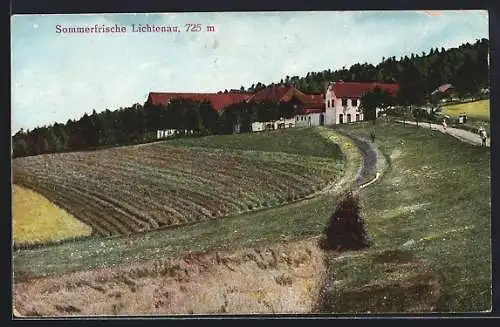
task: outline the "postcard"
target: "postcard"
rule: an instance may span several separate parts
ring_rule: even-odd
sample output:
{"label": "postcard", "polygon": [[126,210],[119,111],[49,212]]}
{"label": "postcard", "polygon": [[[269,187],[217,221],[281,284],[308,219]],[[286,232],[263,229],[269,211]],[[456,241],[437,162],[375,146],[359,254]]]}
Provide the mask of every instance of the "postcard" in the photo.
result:
{"label": "postcard", "polygon": [[17,15],[11,16],[12,90],[11,112],[13,317],[67,317],[331,314],[490,312],[492,307],[489,76],[488,12],[479,10],[450,11],[336,11]]}

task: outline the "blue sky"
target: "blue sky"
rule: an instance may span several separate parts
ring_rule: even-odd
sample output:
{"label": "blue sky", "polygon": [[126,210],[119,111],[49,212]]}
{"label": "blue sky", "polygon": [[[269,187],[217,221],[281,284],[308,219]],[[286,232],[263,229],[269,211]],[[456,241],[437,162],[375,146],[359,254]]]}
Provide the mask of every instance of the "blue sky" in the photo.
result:
{"label": "blue sky", "polygon": [[[111,110],[137,103],[144,103],[149,91],[210,92],[250,85],[259,81],[265,83],[276,82],[288,75],[302,76],[311,71],[333,70],[359,62],[378,63],[383,57],[407,55],[442,47],[448,48],[488,36],[488,16],[486,11],[441,11],[438,16],[414,10],[414,12],[309,12],[217,13],[133,14],[85,15],[53,15],[13,16],[11,33],[12,68],[12,134],[21,128],[28,129],[81,117],[85,112]],[[68,27],[103,25],[110,26],[116,24],[126,26],[130,32],[123,34],[56,34],[56,24]],[[180,33],[131,33],[131,24],[178,25],[184,31]],[[184,32],[186,22],[216,25],[216,32]]]}

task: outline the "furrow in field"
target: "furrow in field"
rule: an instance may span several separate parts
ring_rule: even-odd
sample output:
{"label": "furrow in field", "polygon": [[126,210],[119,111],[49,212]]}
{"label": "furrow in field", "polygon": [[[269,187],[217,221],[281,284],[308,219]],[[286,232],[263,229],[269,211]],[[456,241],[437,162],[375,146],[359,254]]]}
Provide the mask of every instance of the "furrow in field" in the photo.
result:
{"label": "furrow in field", "polygon": [[[153,182],[158,180],[137,176],[141,172],[143,167],[138,167],[135,169],[124,168],[120,163],[111,164],[107,163],[103,163],[95,174],[92,179],[88,179],[87,182],[91,181],[98,181],[102,194],[118,194],[122,197],[124,196],[134,205],[129,205],[116,199],[110,200],[117,203],[120,202],[122,207],[127,208],[135,217],[142,217],[141,221],[155,225],[162,222],[165,224],[172,219],[180,219],[184,214],[170,207],[167,211],[174,217],[164,215],[165,206],[161,204],[161,197],[152,193],[151,190],[162,190],[164,186]],[[147,211],[156,212],[154,218],[146,214]],[[147,187],[140,187],[143,185]]]}
{"label": "furrow in field", "polygon": [[[84,163],[77,161],[69,162],[67,160],[65,169],[62,171],[68,172],[64,178],[64,182],[72,185],[77,184],[84,183],[87,187],[91,187],[99,190],[98,196],[104,198],[109,201],[127,211],[133,211],[131,214],[135,217],[141,217],[142,215],[138,213],[138,211],[123,203],[105,196],[104,194],[126,194],[134,205],[143,204],[150,201],[145,201],[144,197],[140,197],[132,192],[128,192],[129,185],[122,185],[130,180],[129,176],[124,176],[120,179],[114,179],[115,172],[108,170],[106,176],[95,176],[95,169],[88,169]],[[151,209],[150,205],[155,204],[151,200],[151,203],[147,203],[142,209]],[[111,187],[116,183],[121,186],[118,189]],[[138,223],[141,225],[151,221],[144,218],[143,223]],[[158,205],[158,209],[161,208],[160,212],[165,209]],[[102,183],[103,179],[106,183]],[[153,225],[157,225],[156,221]],[[78,175],[83,174],[82,177]]]}
{"label": "furrow in field", "polygon": [[[126,162],[121,164],[131,167],[129,168],[120,167],[115,169],[121,173],[128,171],[132,173],[139,171],[137,170],[147,171],[155,175],[143,176],[135,176],[136,185],[147,185],[147,191],[152,198],[159,200],[167,193],[169,200],[174,202],[174,205],[178,205],[179,202],[187,204],[186,209],[191,209],[194,202],[203,211],[205,211],[205,207],[215,199],[219,202],[224,202],[219,198],[211,198],[206,196],[203,192],[195,191],[196,190],[200,190],[200,185],[188,185],[187,187],[184,185],[180,186],[180,183],[184,183],[185,179],[173,179],[162,171],[148,167],[137,165],[133,163]],[[183,195],[174,195],[176,194],[175,190],[182,190]],[[215,210],[219,210],[220,205],[219,204]],[[197,199],[199,201],[189,201]],[[221,199],[225,201],[229,199]],[[236,202],[234,206],[238,206]],[[205,214],[209,214],[206,211]]]}
{"label": "furrow in field", "polygon": [[[170,200],[176,201],[172,204],[178,207],[179,201],[185,203],[185,209],[182,216],[190,221],[211,217],[213,213],[206,208],[210,205],[211,199],[202,194],[197,192],[190,188],[186,189],[183,187],[176,186],[174,182],[170,185],[168,185],[170,189],[168,193]],[[148,189],[147,192],[151,194],[151,198],[158,199],[159,201],[158,190],[165,189],[165,184],[152,183],[149,177],[151,176],[138,176],[136,175],[134,179],[135,185],[147,185]],[[151,170],[144,167],[139,167],[129,170],[133,173],[137,173],[137,171]],[[126,169],[120,168],[116,170],[123,174]],[[151,210],[147,206],[144,211]],[[118,190],[108,190],[111,191],[119,192]],[[140,201],[141,197],[138,197],[137,200]],[[159,171],[154,170],[155,174]],[[155,194],[152,190],[156,190]]]}
{"label": "furrow in field", "polygon": [[[179,188],[179,182],[184,184],[182,188],[188,190],[203,190],[202,192],[198,191],[196,192],[204,195],[209,194],[218,202],[222,202],[226,206],[233,206],[233,210],[229,211],[237,211],[245,209],[247,207],[240,202],[236,200],[242,196],[241,192],[238,192],[238,183],[235,183],[234,177],[230,176],[233,184],[231,188],[227,187],[212,188],[211,185],[219,176],[213,176],[211,180],[205,179],[206,183],[198,182],[196,175],[192,173],[187,169],[177,168],[174,170],[166,170],[163,168],[155,169],[151,167],[146,167],[135,162],[125,161],[120,164],[130,166],[129,171],[134,172],[140,169],[144,171],[150,171],[162,178],[163,183],[166,179],[170,179],[170,185],[173,185]],[[260,199],[253,195],[250,196],[246,195],[246,202],[260,202]],[[118,171],[125,170],[124,168],[111,168]],[[173,177],[176,175],[181,175],[177,178]],[[211,175],[208,171],[205,175]],[[185,182],[189,180],[189,184]],[[207,200],[203,200],[204,203]]]}
{"label": "furrow in field", "polygon": [[[128,174],[135,175],[136,181],[137,183],[139,179],[147,185],[149,190],[156,190],[161,189],[166,186],[170,189],[175,188],[179,188],[179,184],[182,183],[185,189],[201,190],[205,190],[224,201],[229,204],[233,203],[236,208],[239,205],[228,195],[232,193],[222,188],[218,188],[218,192],[214,192],[209,186],[207,189],[207,183],[210,187],[211,180],[206,180],[206,184],[190,177],[197,177],[187,173],[173,170],[159,169],[150,166],[148,167],[136,163],[136,162],[125,161],[117,164],[107,163],[104,168],[112,169],[117,174]],[[149,174],[142,174],[145,176],[137,176],[138,171],[146,172]]]}
{"label": "furrow in field", "polygon": [[325,158],[257,151],[227,151],[218,149],[186,148],[160,144],[152,146],[133,147],[90,152],[70,153],[23,158],[15,164],[29,174],[48,177],[38,179],[37,183],[58,185],[58,194],[66,192],[71,195],[64,201],[78,200],[79,209],[88,221],[91,211],[95,215],[94,220],[102,218],[114,227],[105,229],[123,234],[190,222],[201,221],[243,212],[265,206],[280,204],[305,196],[335,179],[337,164]]}
{"label": "furrow in field", "polygon": [[215,183],[221,186],[215,194],[218,197],[228,194],[226,200],[232,202],[231,198],[234,198],[235,194],[239,189],[234,181],[240,179],[248,180],[250,176],[251,180],[255,180],[257,175],[252,176],[245,171],[249,169],[249,166],[241,167],[233,167],[230,175],[227,170],[222,172],[218,167],[222,164],[219,162],[211,162],[203,161],[198,163],[191,161],[186,161],[186,158],[180,158],[178,159],[170,158],[169,164],[166,168],[164,163],[161,157],[151,156],[145,160],[148,164],[152,164],[151,160],[158,160],[158,163],[155,162],[154,166],[163,169],[168,168],[169,174],[171,170],[176,174],[182,174],[183,177],[188,177],[188,179],[197,178],[207,181],[211,186]]}

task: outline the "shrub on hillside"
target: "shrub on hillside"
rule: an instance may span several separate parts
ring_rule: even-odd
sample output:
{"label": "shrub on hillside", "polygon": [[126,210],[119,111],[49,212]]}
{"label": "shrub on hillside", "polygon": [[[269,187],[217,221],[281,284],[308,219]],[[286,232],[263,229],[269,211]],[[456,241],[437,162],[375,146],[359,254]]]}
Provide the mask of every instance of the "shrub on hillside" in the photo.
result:
{"label": "shrub on hillside", "polygon": [[347,192],[331,217],[328,225],[325,230],[325,236],[322,243],[324,248],[331,250],[356,250],[368,247],[373,245],[373,239],[369,234],[365,226],[364,220],[361,214],[361,207],[359,201],[359,197],[351,191]]}

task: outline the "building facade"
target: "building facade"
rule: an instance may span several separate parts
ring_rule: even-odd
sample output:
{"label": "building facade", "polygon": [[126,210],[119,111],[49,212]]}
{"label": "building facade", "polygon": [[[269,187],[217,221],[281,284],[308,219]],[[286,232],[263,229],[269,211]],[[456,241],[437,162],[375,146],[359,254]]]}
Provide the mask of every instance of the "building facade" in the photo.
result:
{"label": "building facade", "polygon": [[[335,82],[329,83],[325,95],[325,124],[329,125],[356,122],[364,120],[361,99],[363,95],[367,92],[373,91],[377,87],[395,97],[399,91],[399,84],[366,83],[348,82],[339,81]],[[382,109],[377,107],[376,111],[377,117]]]}
{"label": "building facade", "polygon": [[[299,114],[292,118],[266,122],[253,122],[251,126],[253,132],[295,127],[307,127],[350,123],[364,120],[361,99],[366,92],[372,91],[377,87],[395,97],[399,91],[399,84],[394,84],[347,82],[339,81],[329,83],[324,94],[305,94],[291,85],[275,84],[269,86],[252,94],[244,93],[167,93],[150,92],[146,104],[160,105],[168,104],[171,99],[181,98],[199,101],[209,101],[217,112],[225,110],[230,104],[269,101],[277,104],[284,103],[291,103]],[[157,138],[171,137],[175,133],[172,129],[168,131],[158,131]],[[234,132],[238,134],[240,126],[235,126]],[[382,108],[377,108],[376,112],[377,118]]]}

